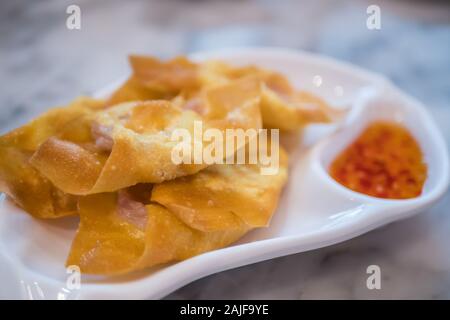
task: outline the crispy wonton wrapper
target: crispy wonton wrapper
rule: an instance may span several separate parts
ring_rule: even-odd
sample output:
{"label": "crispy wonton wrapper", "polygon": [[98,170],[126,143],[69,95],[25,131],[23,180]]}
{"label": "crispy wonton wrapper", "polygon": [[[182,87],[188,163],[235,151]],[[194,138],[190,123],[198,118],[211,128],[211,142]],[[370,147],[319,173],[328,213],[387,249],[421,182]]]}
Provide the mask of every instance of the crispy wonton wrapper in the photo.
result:
{"label": "crispy wonton wrapper", "polygon": [[[190,134],[192,146],[200,144],[206,150],[209,145],[193,132],[198,122],[202,122],[203,129],[214,128],[224,133],[227,129],[246,129],[276,128],[293,133],[308,123],[327,121],[340,114],[316,96],[295,90],[286,78],[280,74],[253,66],[235,67],[219,62],[195,63],[181,57],[164,62],[151,57],[131,56],[132,75],[106,102],[85,98],[74,101],[69,107],[53,110],[22,127],[0,137],[0,191],[4,191],[19,205],[34,216],[42,218],[55,218],[76,213],[80,214],[80,224],[67,261],[67,265],[78,265],[83,273],[107,275],[119,274],[184,259],[234,243],[251,229],[267,226],[277,206],[281,191],[287,179],[287,154],[280,147],[279,170],[273,175],[261,175],[261,165],[251,164],[175,164],[171,155],[178,142],[170,138],[176,129],[186,129]],[[232,156],[238,157],[237,152],[249,141],[240,141],[232,148]]]}
{"label": "crispy wonton wrapper", "polygon": [[201,102],[202,92],[207,89],[245,78],[251,78],[259,80],[262,84],[261,95],[261,111],[264,128],[278,128],[284,131],[291,131],[299,129],[310,123],[317,122],[325,122],[338,119],[343,113],[328,106],[326,102],[309,93],[295,90],[284,76],[279,73],[263,69],[255,66],[233,67],[223,62],[217,61],[209,61],[199,64],[191,62],[185,58],[180,57],[164,62],[151,57],[137,56],[130,56],[130,63],[134,72],[129,80],[114,93],[110,99],[109,105],[121,102],[137,100],[182,98],[186,107],[195,111],[204,111]]}
{"label": "crispy wonton wrapper", "polygon": [[[91,134],[88,141],[79,142],[79,137],[74,135],[70,137],[62,135],[46,140],[33,155],[30,161],[38,170],[58,187],[68,193],[80,195],[95,193],[116,191],[140,182],[159,182],[179,176],[195,173],[207,165],[174,164],[171,160],[171,153],[177,142],[171,141],[171,134],[174,129],[184,128],[192,132],[194,120],[201,120],[194,112],[180,110],[173,107],[168,101],[154,100],[152,101],[121,104],[98,113],[88,121]],[[83,131],[78,131],[83,135]]]}
{"label": "crispy wonton wrapper", "polygon": [[288,158],[286,153],[280,146],[278,174],[270,176],[262,175],[260,171],[260,165],[214,165],[192,176],[185,177],[155,185],[153,188],[151,200],[164,206],[190,227],[205,232],[221,231],[237,227],[243,222],[252,227],[263,227],[268,226],[272,214],[276,208],[280,191],[287,178],[287,172]]}
{"label": "crispy wonton wrapper", "polygon": [[111,106],[119,103],[139,100],[162,99],[169,99],[174,97],[183,90],[194,90],[198,89],[199,85],[197,74],[198,66],[194,63],[183,57],[178,57],[166,62],[160,60],[152,57],[131,55],[129,59],[132,69],[132,74],[128,80],[118,89],[114,92],[106,104]]}
{"label": "crispy wonton wrapper", "polygon": [[280,171],[275,175],[259,175],[259,165],[214,165],[192,176],[180,178],[154,186],[151,204],[142,203],[138,194],[142,189],[137,191],[133,188],[117,193],[106,193],[87,196],[80,199],[80,224],[67,261],[67,265],[78,265],[83,273],[107,275],[120,274],[161,264],[185,259],[208,251],[226,246],[236,241],[252,228],[266,226],[276,207],[281,190],[287,178],[287,155],[282,151]]}
{"label": "crispy wonton wrapper", "polygon": [[326,122],[337,119],[342,113],[328,106],[326,102],[314,95],[303,91],[296,91],[282,74],[253,66],[233,67],[225,63],[217,61],[210,61],[203,64],[201,67],[200,77],[205,85],[213,86],[217,84],[244,78],[251,78],[258,79],[262,82],[261,99],[261,111],[263,122],[263,126],[267,128],[277,128],[284,131],[291,131],[299,129],[310,123],[319,122]]}
{"label": "crispy wonton wrapper", "polygon": [[72,123],[85,116],[103,107],[104,102],[88,98],[78,98],[68,106],[64,108],[54,108],[31,122],[0,137],[0,189],[13,199],[15,203],[34,216],[41,218],[55,218],[76,213],[76,203],[77,197],[68,194],[55,187],[52,183],[29,164],[29,160],[33,153],[45,140],[61,131]]}
{"label": "crispy wonton wrapper", "polygon": [[[86,130],[70,130],[71,136],[65,134],[50,138],[43,143],[31,158],[32,165],[64,192],[80,195],[115,191],[139,183],[156,183],[195,173],[207,166],[204,162],[200,164],[177,164],[172,161],[172,151],[179,142],[171,140],[171,135],[174,130],[182,128],[189,130],[193,142],[203,138],[194,135],[194,122],[204,120],[205,127],[212,127],[224,130],[228,128],[261,129],[261,119],[259,111],[259,90],[258,83],[244,81],[241,85],[233,84],[215,88],[207,92],[208,117],[202,117],[197,113],[190,110],[183,110],[168,101],[157,100],[121,104],[97,113],[94,117],[90,117],[92,136],[90,140],[80,142],[80,137],[72,132],[79,132],[84,136]],[[236,150],[244,146],[236,144]]]}
{"label": "crispy wonton wrapper", "polygon": [[217,128],[221,130],[232,129],[258,129],[262,128],[262,121],[260,109],[260,100],[261,84],[259,80],[255,79],[243,79],[210,88],[205,88],[204,90],[194,93],[182,93],[171,101],[184,110],[191,110],[202,116],[208,127]]}

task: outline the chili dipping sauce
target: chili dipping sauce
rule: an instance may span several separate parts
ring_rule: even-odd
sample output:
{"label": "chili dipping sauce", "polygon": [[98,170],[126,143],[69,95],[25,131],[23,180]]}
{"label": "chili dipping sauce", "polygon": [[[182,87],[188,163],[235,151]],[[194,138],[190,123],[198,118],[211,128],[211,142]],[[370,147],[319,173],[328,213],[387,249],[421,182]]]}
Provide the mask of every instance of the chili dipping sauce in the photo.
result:
{"label": "chili dipping sauce", "polygon": [[375,197],[393,199],[406,199],[416,197],[420,195],[427,176],[427,167],[424,161],[422,152],[417,142],[407,129],[395,123],[387,122],[376,122],[369,125],[356,140],[341,153],[332,163],[329,169],[331,175],[336,181],[352,190]]}

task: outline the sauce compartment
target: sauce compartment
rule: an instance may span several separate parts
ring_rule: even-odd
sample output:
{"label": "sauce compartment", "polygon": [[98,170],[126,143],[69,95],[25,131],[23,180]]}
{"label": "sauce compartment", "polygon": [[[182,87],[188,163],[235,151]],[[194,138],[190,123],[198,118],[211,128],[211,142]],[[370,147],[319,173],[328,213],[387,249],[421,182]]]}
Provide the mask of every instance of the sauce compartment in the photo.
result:
{"label": "sauce compartment", "polygon": [[[432,196],[431,192],[444,187],[448,178],[448,161],[445,144],[429,116],[416,102],[400,93],[395,88],[389,87],[388,90],[384,88],[367,90],[357,99],[347,118],[340,129],[328,138],[320,145],[318,154],[321,170],[332,185],[348,196],[353,198],[371,202],[376,201],[414,201],[427,196]],[[330,167],[334,160],[348,147],[371,125],[376,122],[386,122],[397,124],[409,131],[418,144],[422,152],[424,162],[427,168],[427,176],[420,196],[408,199],[395,199],[379,198],[351,190],[334,179],[330,174]]]}

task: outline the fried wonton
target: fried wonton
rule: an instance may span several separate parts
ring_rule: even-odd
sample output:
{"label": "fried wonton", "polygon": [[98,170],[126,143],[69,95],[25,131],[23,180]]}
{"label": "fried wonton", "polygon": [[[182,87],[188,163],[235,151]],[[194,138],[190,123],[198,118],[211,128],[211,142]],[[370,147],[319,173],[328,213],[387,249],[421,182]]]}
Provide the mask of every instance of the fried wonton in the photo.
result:
{"label": "fried wonton", "polygon": [[112,105],[120,103],[139,100],[162,99],[169,99],[174,97],[183,90],[195,90],[199,88],[197,72],[198,68],[196,64],[183,57],[178,57],[165,62],[153,57],[132,55],[129,59],[132,70],[132,74],[128,80],[119,88],[114,92],[108,101],[108,105]]}
{"label": "fried wonton", "polygon": [[[197,63],[181,57],[166,61],[144,56],[130,56],[132,73],[128,80],[105,101],[83,98],[77,99],[67,107],[50,111],[26,125],[0,137],[0,190],[6,193],[20,206],[34,216],[42,218],[54,218],[79,213],[80,223],[67,260],[67,265],[78,265],[85,274],[115,275],[181,260],[232,244],[252,229],[268,226],[287,178],[288,162],[286,151],[278,145],[279,131],[273,130],[269,139],[263,128],[276,128],[294,134],[306,124],[331,120],[337,113],[315,95],[295,90],[282,74],[253,66],[235,67],[225,63],[212,61]],[[191,151],[181,162],[174,160],[180,146]],[[258,163],[250,160],[257,153]],[[199,150],[202,160],[196,162]]]}
{"label": "fried wonton", "polygon": [[184,57],[177,57],[164,63],[158,59],[146,56],[131,55],[130,58],[130,62],[134,75],[148,88],[153,91],[176,94],[182,90],[197,88],[199,84],[197,74],[198,66]]}
{"label": "fried wonton", "polygon": [[[65,133],[70,132],[79,132],[81,136],[86,136],[86,130],[77,130],[71,129],[58,136],[47,139],[37,150],[31,158],[31,164],[59,188],[68,193],[80,195],[105,192],[112,192],[139,183],[156,183],[195,173],[208,165],[204,163],[196,164],[177,163],[172,160],[172,152],[179,142],[172,139],[173,130],[186,129],[192,138],[192,144],[202,144],[201,138],[194,134],[194,122],[203,120],[206,128],[214,127],[223,130],[230,128],[261,129],[261,119],[259,111],[259,88],[257,83],[251,82],[240,85],[226,85],[207,92],[207,116],[203,117],[199,114],[190,110],[183,110],[169,101],[155,100],[120,104],[97,113],[86,120],[91,122],[90,128],[91,136],[86,140],[72,133],[70,137]],[[236,149],[240,148],[244,145],[236,145]]]}
{"label": "fried wonton", "polygon": [[82,197],[79,204],[80,224],[67,261],[67,265],[78,265],[83,273],[108,275],[124,273],[160,264],[182,260],[211,250],[220,248],[235,242],[247,232],[256,227],[266,226],[276,208],[280,192],[287,178],[287,157],[282,151],[280,171],[275,175],[260,175],[258,165],[214,165],[194,175],[177,179],[153,186],[151,202],[142,201],[133,189],[125,190],[114,193],[105,193]]}
{"label": "fried wonton", "polygon": [[68,193],[80,195],[95,193],[115,191],[140,182],[149,182],[154,183],[197,172],[207,165],[175,164],[171,159],[171,153],[177,142],[171,140],[171,134],[173,130],[183,128],[192,133],[194,121],[201,119],[194,112],[180,110],[167,101],[154,100],[145,102],[138,102],[121,104],[97,113],[94,117],[90,117],[88,128],[91,133],[87,141],[80,141],[80,137],[75,135],[69,136],[64,134],[45,140],[31,158],[31,164],[58,187]]}
{"label": "fried wonton", "polygon": [[211,88],[207,88],[195,94],[190,94],[180,95],[172,101],[183,110],[191,110],[202,116],[208,127],[217,128],[222,130],[229,129],[260,129],[262,126],[262,121],[260,109],[260,95],[261,85],[259,81],[254,79],[244,79],[228,83]]}
{"label": "fried wonton", "polygon": [[125,83],[116,90],[113,93],[108,99],[106,104],[109,106],[113,106],[121,103],[133,101],[143,101],[157,99],[161,99],[165,96],[157,92],[152,91],[146,88],[136,77],[132,76],[127,79]]}
{"label": "fried wonton", "polygon": [[296,91],[285,77],[279,73],[254,66],[235,67],[221,61],[207,61],[203,63],[194,63],[185,58],[180,57],[164,62],[152,57],[138,56],[130,56],[130,62],[133,72],[126,83],[113,93],[109,101],[109,105],[126,101],[156,99],[170,99],[175,98],[177,102],[184,101],[186,108],[202,112],[205,108],[201,105],[203,92],[208,89],[234,82],[240,79],[251,78],[261,83],[261,112],[264,128],[276,128],[286,131],[291,131],[299,129],[310,123],[319,122],[327,122],[340,116],[339,112],[328,106],[326,102],[314,95],[301,91]]}
{"label": "fried wonton", "polygon": [[57,188],[37,170],[29,164],[29,160],[32,155],[46,139],[56,134],[85,115],[90,114],[103,107],[105,102],[88,98],[79,98],[66,107],[53,109],[27,124],[0,137],[0,189],[13,199],[13,201],[35,217],[44,218],[55,218],[76,213],[77,197],[66,193]]}
{"label": "fried wonton", "polygon": [[253,66],[233,67],[223,62],[215,61],[210,61],[203,64],[201,68],[200,76],[204,84],[212,86],[229,81],[246,78],[258,79],[262,82],[261,97],[261,111],[264,127],[269,128],[277,128],[281,130],[288,131],[296,130],[301,128],[307,124],[317,122],[327,122],[334,118],[339,116],[339,112],[330,107],[320,98],[304,91],[296,91],[282,74]]}
{"label": "fried wonton", "polygon": [[238,227],[242,221],[253,228],[267,226],[276,207],[281,189],[287,179],[287,169],[288,161],[286,152],[280,147],[278,172],[274,175],[264,175],[260,173],[261,165],[253,164],[214,165],[207,168],[194,175],[180,178],[155,185],[153,188],[151,200],[165,206],[181,220],[190,227],[205,232],[210,232],[224,230],[231,228]]}

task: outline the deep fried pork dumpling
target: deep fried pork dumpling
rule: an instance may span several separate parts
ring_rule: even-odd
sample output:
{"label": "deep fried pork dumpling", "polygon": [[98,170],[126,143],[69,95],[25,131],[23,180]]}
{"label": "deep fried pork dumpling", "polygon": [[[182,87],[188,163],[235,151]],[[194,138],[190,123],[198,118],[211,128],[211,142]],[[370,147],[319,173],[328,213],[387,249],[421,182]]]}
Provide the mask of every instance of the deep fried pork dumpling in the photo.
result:
{"label": "deep fried pork dumpling", "polygon": [[[278,145],[279,130],[270,131],[270,139],[262,128],[281,129],[283,136],[298,136],[298,130],[311,123],[336,120],[341,114],[315,95],[294,89],[285,76],[253,65],[238,67],[217,61],[193,62],[182,56],[166,61],[144,56],[130,56],[132,74],[106,101],[84,98],[77,99],[67,107],[52,110],[26,125],[0,137],[0,191],[4,192],[17,204],[32,215],[41,218],[56,218],[74,214],[79,214],[80,223],[66,263],[79,266],[83,274],[116,275],[182,260],[233,244],[252,229],[269,226],[288,176],[288,159],[286,151]],[[257,154],[258,162],[249,160]],[[185,158],[185,146],[189,153]]]}
{"label": "deep fried pork dumpling", "polygon": [[288,80],[282,74],[253,66],[233,67],[223,62],[217,61],[210,61],[204,63],[200,68],[200,77],[204,86],[214,86],[219,84],[246,78],[257,79],[261,82],[262,86],[261,91],[261,104],[260,104],[263,123],[264,128],[276,128],[286,131],[291,131],[299,129],[310,123],[319,122],[327,122],[339,117],[340,113],[336,110],[328,106],[325,101],[316,96],[302,91],[298,91],[293,88]]}
{"label": "deep fried pork dumpling", "polygon": [[[179,142],[172,139],[172,134],[175,130],[186,129],[191,138],[191,149],[196,143],[206,147],[201,141],[203,137],[194,134],[194,122],[203,122],[204,129],[215,128],[223,131],[229,128],[253,129],[257,130],[261,128],[261,119],[259,105],[259,82],[245,80],[217,87],[206,91],[204,101],[205,113],[197,112],[179,107],[176,103],[163,100],[139,101],[120,104],[97,113],[80,121],[80,129],[70,128],[59,135],[48,139],[40,146],[30,160],[33,166],[59,188],[65,192],[78,195],[115,191],[139,183],[158,183],[178,177],[193,174],[206,167],[206,163],[178,163],[172,159],[172,152]],[[240,144],[235,145],[235,150],[244,146]]]}
{"label": "deep fried pork dumpling", "polygon": [[198,65],[183,57],[178,57],[168,61],[162,61],[156,58],[145,56],[131,55],[129,59],[132,70],[132,74],[126,82],[113,93],[108,101],[109,106],[124,102],[143,100],[162,99],[171,99],[183,90],[196,90],[200,87],[197,75]]}
{"label": "deep fried pork dumpling", "polygon": [[[72,245],[66,264],[79,266],[83,273],[105,275],[121,274],[161,264],[185,259],[201,253],[226,246],[235,241],[248,231],[248,226],[242,223],[240,226],[224,231],[205,233],[191,228],[178,219],[172,212],[157,204],[149,204],[145,205],[131,198],[126,200],[120,199],[118,193],[105,193],[83,197],[79,204],[80,225]],[[129,208],[124,211],[123,206]]]}
{"label": "deep fried pork dumpling", "polygon": [[197,74],[198,66],[184,57],[177,57],[166,62],[160,60],[152,57],[133,55],[129,58],[133,73],[140,82],[153,91],[164,92],[176,94],[182,90],[198,88],[199,84]]}
{"label": "deep fried pork dumpling", "polygon": [[236,67],[220,61],[208,61],[201,63],[194,63],[185,58],[180,57],[167,61],[162,61],[153,57],[139,56],[130,56],[130,62],[133,72],[129,79],[118,89],[113,93],[108,103],[110,105],[127,101],[155,99],[172,99],[184,101],[185,108],[201,112],[205,112],[204,101],[204,92],[209,89],[238,81],[242,79],[250,78],[261,83],[260,95],[261,101],[260,107],[264,128],[276,128],[286,131],[292,131],[300,129],[310,123],[331,121],[340,117],[340,112],[328,106],[326,102],[309,93],[295,90],[287,79],[279,73],[251,65],[240,67]]}
{"label": "deep fried pork dumpling", "polygon": [[[183,177],[159,184],[134,187],[114,193],[107,193],[92,195],[80,198],[79,205],[80,224],[67,261],[67,265],[78,265],[83,273],[107,275],[120,274],[153,266],[186,259],[199,254],[226,246],[236,241],[253,228],[267,226],[276,208],[279,197],[287,178],[287,155],[281,150],[279,172],[274,175],[260,175],[259,165],[215,165],[188,177]],[[152,187],[152,196],[147,195]]]}
{"label": "deep fried pork dumpling", "polygon": [[194,175],[180,178],[155,185],[153,189],[151,200],[165,206],[186,224],[192,228],[206,232],[218,231],[238,226],[243,222],[252,228],[267,226],[276,207],[282,187],[287,180],[288,158],[286,152],[280,147],[278,172],[273,175],[261,175],[261,164],[244,164],[214,165],[207,168]]}
{"label": "deep fried pork dumpling", "polygon": [[161,93],[152,91],[147,88],[134,76],[130,76],[119,88],[114,91],[108,99],[106,103],[110,107],[121,103],[135,101],[142,101],[158,99],[162,99],[165,97]]}
{"label": "deep fried pork dumpling", "polygon": [[260,98],[261,82],[255,79],[244,79],[220,85],[205,89],[194,94],[179,95],[172,102],[184,110],[192,110],[201,116],[207,126],[213,128],[217,128],[222,130],[229,129],[260,129],[262,126],[262,121],[260,109]]}
{"label": "deep fried pork dumpling", "polygon": [[34,216],[40,218],[56,218],[76,213],[76,205],[77,197],[63,192],[31,165],[29,159],[42,143],[52,136],[57,134],[81,118],[103,108],[103,101],[86,98],[79,98],[66,107],[53,109],[27,124],[0,137],[0,191],[5,192],[15,203]]}
{"label": "deep fried pork dumpling", "polygon": [[[61,135],[50,138],[43,143],[31,158],[32,165],[57,186],[68,193],[80,195],[103,192],[112,192],[142,182],[155,183],[194,173],[205,167],[205,164],[175,164],[171,158],[171,153],[177,142],[171,140],[171,134],[173,130],[183,128],[192,133],[194,121],[201,119],[192,111],[184,111],[172,106],[169,101],[154,101],[127,103],[110,108],[98,113],[87,120],[90,136],[88,141],[80,141],[80,137],[73,134],[69,137],[65,132]],[[86,135],[80,129],[80,135]]]}

